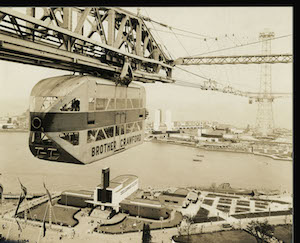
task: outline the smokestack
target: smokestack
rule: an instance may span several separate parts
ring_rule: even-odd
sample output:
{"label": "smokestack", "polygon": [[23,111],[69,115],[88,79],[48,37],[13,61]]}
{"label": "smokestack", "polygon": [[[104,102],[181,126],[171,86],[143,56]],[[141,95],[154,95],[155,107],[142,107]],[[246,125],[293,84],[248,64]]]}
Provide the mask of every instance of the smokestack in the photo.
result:
{"label": "smokestack", "polygon": [[109,180],[110,180],[109,176],[110,172],[109,167],[107,167],[102,169],[102,188],[103,186],[101,193],[102,194],[101,197],[102,200],[101,200],[104,204],[107,200],[107,196],[106,189],[109,185]]}
{"label": "smokestack", "polygon": [[110,171],[109,167],[105,167],[107,168],[103,168],[102,171],[102,181],[103,189],[107,189],[105,188],[109,187],[109,183],[110,177],[109,179],[110,175]]}

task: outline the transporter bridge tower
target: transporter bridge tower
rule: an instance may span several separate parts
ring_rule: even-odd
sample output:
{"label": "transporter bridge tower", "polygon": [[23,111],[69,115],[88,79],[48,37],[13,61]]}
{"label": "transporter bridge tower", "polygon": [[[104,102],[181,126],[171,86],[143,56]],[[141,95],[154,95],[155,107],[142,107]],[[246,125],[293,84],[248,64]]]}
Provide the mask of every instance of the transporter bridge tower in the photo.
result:
{"label": "transporter bridge tower", "polygon": [[[272,73],[271,64],[267,63],[263,63],[261,67],[260,80],[260,87],[259,94],[257,98],[258,107],[257,110],[256,127],[256,131],[257,135],[264,136],[272,135],[274,127],[273,110],[273,102],[274,98],[272,95]],[[262,55],[271,55],[271,39],[274,38],[274,32],[269,32],[264,32],[260,33],[259,37],[262,42]]]}

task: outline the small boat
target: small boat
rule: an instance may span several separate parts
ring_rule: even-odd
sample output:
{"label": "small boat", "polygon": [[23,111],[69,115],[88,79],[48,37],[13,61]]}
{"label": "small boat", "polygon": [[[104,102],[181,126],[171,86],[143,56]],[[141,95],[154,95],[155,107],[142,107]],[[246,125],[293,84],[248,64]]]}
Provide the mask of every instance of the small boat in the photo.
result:
{"label": "small boat", "polygon": [[202,160],[197,159],[193,159],[194,162],[202,162]]}
{"label": "small boat", "polygon": [[204,157],[204,155],[196,155],[199,157]]}

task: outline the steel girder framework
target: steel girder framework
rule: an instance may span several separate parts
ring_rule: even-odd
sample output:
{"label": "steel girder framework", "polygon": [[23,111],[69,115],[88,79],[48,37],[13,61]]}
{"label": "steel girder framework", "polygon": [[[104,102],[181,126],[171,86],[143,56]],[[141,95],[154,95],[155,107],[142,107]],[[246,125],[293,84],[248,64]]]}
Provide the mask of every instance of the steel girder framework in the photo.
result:
{"label": "steel girder framework", "polygon": [[0,8],[0,59],[4,60],[83,73],[87,73],[99,76],[112,77],[113,80],[119,80],[121,75],[127,76],[132,71],[135,81],[148,82],[175,82],[172,78],[172,67],[169,63],[169,59],[162,50],[151,34],[142,18],[127,11],[117,8],[100,7],[96,8],[46,8],[26,8],[26,14],[9,8]]}
{"label": "steel girder framework", "polygon": [[281,63],[289,63],[293,62],[293,56],[290,54],[272,54],[270,55],[247,55],[225,56],[212,56],[190,57],[184,57],[176,59],[173,63],[175,65],[211,65],[244,64],[261,64],[266,63],[270,64]]}
{"label": "steel girder framework", "polygon": [[212,80],[208,81],[204,81],[203,84],[197,83],[189,83],[182,81],[178,80],[175,84],[182,86],[196,88],[203,90],[215,91],[219,92],[226,93],[243,97],[245,97],[249,98],[249,103],[250,103],[254,102],[252,101],[259,102],[263,100],[268,100],[273,101],[274,99],[291,97],[293,93],[274,92],[276,93],[273,92],[267,95],[262,94],[257,92],[246,92],[248,91],[239,90],[233,87],[228,85],[226,86],[216,82]]}
{"label": "steel girder framework", "polygon": [[246,92],[245,95],[246,96],[250,99],[255,100],[253,101],[259,102],[265,100],[274,101],[274,99],[280,98],[284,98],[291,97],[292,95],[292,93],[275,93],[273,92],[268,94],[264,94],[252,92]]}
{"label": "steel girder framework", "polygon": [[[260,81],[260,94],[262,98],[258,100],[257,104],[258,104],[257,114],[256,121],[256,133],[265,136],[273,134],[274,127],[273,106],[272,104],[273,100],[269,98],[272,92],[272,66],[268,63],[266,63],[261,66]],[[274,38],[275,35],[274,32],[264,32],[259,35],[260,40],[262,40],[262,54],[267,55],[271,54],[271,42],[270,38]]]}

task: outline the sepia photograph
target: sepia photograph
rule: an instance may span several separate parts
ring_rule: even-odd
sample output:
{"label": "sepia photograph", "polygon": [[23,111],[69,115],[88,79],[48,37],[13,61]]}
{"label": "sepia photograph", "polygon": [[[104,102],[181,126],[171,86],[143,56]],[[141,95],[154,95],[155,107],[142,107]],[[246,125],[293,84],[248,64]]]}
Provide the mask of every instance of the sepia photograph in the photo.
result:
{"label": "sepia photograph", "polygon": [[294,6],[227,6],[223,5],[191,6],[109,6],[100,4],[92,6],[42,6],[0,7],[0,242],[19,242],[46,243],[50,242],[157,243],[290,243],[294,242],[294,123]]}

